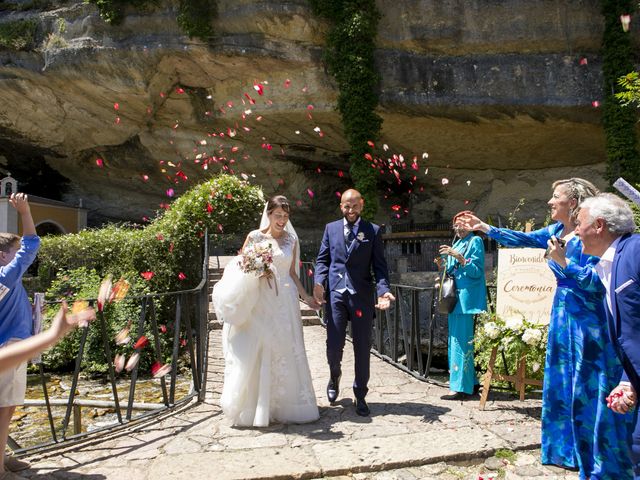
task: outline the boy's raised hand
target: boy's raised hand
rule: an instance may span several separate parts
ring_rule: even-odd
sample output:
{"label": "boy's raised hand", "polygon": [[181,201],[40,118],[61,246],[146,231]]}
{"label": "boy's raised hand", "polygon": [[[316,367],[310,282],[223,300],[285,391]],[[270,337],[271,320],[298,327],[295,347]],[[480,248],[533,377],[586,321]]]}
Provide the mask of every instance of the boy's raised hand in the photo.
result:
{"label": "boy's raised hand", "polygon": [[28,196],[23,193],[12,193],[9,201],[12,206],[21,214],[28,213],[30,209],[28,201]]}

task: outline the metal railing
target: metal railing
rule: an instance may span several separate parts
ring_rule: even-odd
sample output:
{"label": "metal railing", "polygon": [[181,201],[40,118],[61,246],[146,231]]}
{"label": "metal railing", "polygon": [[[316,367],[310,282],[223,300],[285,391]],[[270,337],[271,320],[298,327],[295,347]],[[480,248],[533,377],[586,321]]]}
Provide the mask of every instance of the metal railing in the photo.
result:
{"label": "metal railing", "polygon": [[384,311],[378,310],[374,322],[372,352],[386,361],[420,379],[430,379],[431,367],[434,354],[434,345],[436,324],[443,316],[437,314],[435,306],[437,290],[433,287],[421,287],[392,284],[391,290],[396,299],[389,310]]}
{"label": "metal railing", "polygon": [[[208,330],[207,318],[208,306],[208,266],[209,252],[206,234],[202,250],[202,279],[195,288],[167,293],[159,293],[128,297],[121,301],[136,305],[140,315],[131,330],[132,336],[136,333],[138,338],[148,331],[149,344],[153,350],[153,357],[156,362],[162,362],[163,356],[159,325],[173,323],[173,337],[171,345],[171,371],[160,379],[158,396],[162,397],[162,403],[147,403],[135,402],[136,385],[140,374],[139,363],[131,369],[127,399],[121,398],[118,391],[111,347],[111,340],[108,335],[107,320],[103,312],[98,312],[96,320],[87,327],[81,328],[81,337],[68,399],[50,399],[43,365],[39,365],[41,383],[43,388],[44,400],[25,400],[25,406],[46,407],[51,437],[49,441],[23,448],[10,438],[10,446],[18,454],[51,448],[60,444],[78,441],[88,436],[122,427],[134,421],[138,421],[184,404],[195,398],[199,401],[204,401],[207,366]],[[99,330],[108,371],[107,375],[111,390],[111,400],[99,402],[95,400],[77,398],[77,389],[90,328]],[[80,406],[114,409],[118,420],[112,424],[87,432],[81,432]],[[181,345],[185,348],[182,356],[189,365],[191,374],[191,388],[186,396],[176,399],[176,384]],[[56,430],[52,406],[66,406],[60,430]],[[74,432],[71,436],[67,434],[72,414],[74,415]],[[149,412],[135,417],[131,416],[134,410],[149,410]],[[96,299],[89,299],[90,305],[96,305]]]}

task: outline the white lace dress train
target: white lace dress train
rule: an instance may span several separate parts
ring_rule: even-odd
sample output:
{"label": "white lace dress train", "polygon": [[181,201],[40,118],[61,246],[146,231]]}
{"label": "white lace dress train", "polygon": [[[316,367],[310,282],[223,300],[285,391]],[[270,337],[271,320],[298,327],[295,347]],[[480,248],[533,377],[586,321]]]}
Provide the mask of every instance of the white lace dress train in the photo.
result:
{"label": "white lace dress train", "polygon": [[225,269],[222,279],[214,286],[213,301],[217,316],[224,321],[223,332],[223,350],[225,361],[224,385],[221,400],[221,406],[225,415],[231,419],[235,426],[267,426],[270,422],[293,423],[306,423],[320,418],[305,350],[297,289],[289,274],[296,238],[288,234],[281,241],[281,246],[272,238],[256,230],[249,235],[249,242],[271,241],[273,248],[273,264],[276,270],[277,294],[273,279],[270,286],[265,279],[259,279],[253,274],[246,274],[241,271],[237,259],[233,259]]}

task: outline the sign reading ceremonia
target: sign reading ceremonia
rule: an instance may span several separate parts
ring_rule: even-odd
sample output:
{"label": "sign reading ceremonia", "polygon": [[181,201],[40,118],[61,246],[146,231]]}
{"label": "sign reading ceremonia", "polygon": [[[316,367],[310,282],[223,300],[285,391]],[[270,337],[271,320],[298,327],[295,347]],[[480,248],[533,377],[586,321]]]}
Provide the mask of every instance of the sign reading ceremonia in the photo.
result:
{"label": "sign reading ceremonia", "polygon": [[556,287],[555,275],[550,270],[544,257],[545,250],[532,248],[503,248],[498,251],[496,315],[504,319],[523,317],[532,322],[543,324],[549,323],[551,309]]}

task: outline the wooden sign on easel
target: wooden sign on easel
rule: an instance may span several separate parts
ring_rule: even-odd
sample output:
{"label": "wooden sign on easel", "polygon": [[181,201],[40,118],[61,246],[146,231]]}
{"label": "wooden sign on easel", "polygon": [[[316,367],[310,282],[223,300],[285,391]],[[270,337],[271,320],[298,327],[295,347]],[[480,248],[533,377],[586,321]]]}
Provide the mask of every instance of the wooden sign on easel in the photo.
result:
{"label": "wooden sign on easel", "polygon": [[[555,277],[548,267],[544,257],[545,251],[541,249],[527,248],[501,248],[498,253],[497,292],[496,299],[496,315],[505,320],[512,318],[520,318],[524,317],[533,322],[543,324],[548,323],[556,287],[556,281]],[[503,375],[495,372],[495,365],[497,354],[497,347],[493,347],[488,367],[483,380],[483,386],[479,409],[484,409],[488,396],[492,381],[506,381],[514,383],[516,389],[519,393],[520,400],[524,400],[526,385],[542,386],[542,381],[526,378],[526,354],[518,360],[516,375]],[[531,231],[531,225],[527,224],[526,232]]]}

